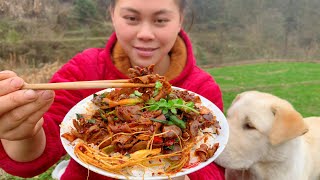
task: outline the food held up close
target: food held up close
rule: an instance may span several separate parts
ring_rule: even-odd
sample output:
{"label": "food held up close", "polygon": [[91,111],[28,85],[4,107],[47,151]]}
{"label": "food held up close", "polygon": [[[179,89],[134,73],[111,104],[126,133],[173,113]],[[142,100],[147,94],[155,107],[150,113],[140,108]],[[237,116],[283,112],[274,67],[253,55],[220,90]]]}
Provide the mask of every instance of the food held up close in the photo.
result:
{"label": "food held up close", "polygon": [[189,168],[195,167],[200,163],[206,161],[211,158],[219,147],[218,141],[213,143],[207,139],[211,139],[219,135],[220,125],[216,118],[215,114],[208,108],[202,105],[200,97],[194,93],[178,88],[172,87],[165,77],[157,74],[153,74],[153,65],[143,68],[137,67],[129,69],[130,83],[156,84],[154,87],[124,88],[112,89],[101,91],[93,95],[86,113],[77,113],[72,120],[72,126],[69,131],[62,134],[62,137],[68,140],[74,147],[74,154],[83,162],[92,165],[108,172],[114,173],[125,176],[170,176]]}

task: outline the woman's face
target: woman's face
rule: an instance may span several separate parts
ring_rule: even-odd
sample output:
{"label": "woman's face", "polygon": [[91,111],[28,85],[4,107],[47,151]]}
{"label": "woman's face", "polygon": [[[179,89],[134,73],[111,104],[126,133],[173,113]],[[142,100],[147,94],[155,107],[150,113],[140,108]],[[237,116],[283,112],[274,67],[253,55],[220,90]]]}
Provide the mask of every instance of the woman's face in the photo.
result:
{"label": "woman's face", "polygon": [[153,64],[157,64],[167,56],[174,44],[182,24],[182,16],[178,5],[175,0],[117,0],[116,4],[113,10],[111,10],[111,15],[114,28],[119,42],[129,57],[133,66],[145,67]]}

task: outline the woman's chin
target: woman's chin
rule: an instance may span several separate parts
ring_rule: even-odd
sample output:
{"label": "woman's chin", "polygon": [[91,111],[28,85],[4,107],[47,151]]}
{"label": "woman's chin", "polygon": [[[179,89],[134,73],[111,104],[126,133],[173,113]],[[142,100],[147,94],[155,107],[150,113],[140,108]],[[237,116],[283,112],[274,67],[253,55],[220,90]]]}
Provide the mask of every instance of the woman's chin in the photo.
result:
{"label": "woman's chin", "polygon": [[155,61],[154,62],[152,58],[148,59],[143,59],[139,58],[138,60],[136,57],[136,61],[132,63],[134,66],[145,67],[147,67],[153,64],[156,64]]}

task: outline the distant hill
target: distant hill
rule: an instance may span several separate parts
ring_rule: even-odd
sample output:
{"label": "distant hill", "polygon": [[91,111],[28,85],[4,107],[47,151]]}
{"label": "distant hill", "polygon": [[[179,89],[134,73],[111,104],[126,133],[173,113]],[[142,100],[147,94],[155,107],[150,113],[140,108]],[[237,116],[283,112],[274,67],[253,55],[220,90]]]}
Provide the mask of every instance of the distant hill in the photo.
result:
{"label": "distant hill", "polygon": [[19,18],[17,19],[26,18],[47,18],[51,15],[57,12],[70,9],[71,5],[72,7],[73,0],[0,0],[0,17]]}
{"label": "distant hill", "polygon": [[[216,65],[241,61],[264,59],[288,59],[308,61],[320,59],[320,13],[316,13],[320,8],[320,0],[234,0],[188,0],[187,13],[185,20],[185,29],[190,35],[199,65]],[[112,30],[112,25],[107,17],[107,5],[111,0],[0,0],[0,59],[7,59],[14,55],[18,57],[45,62],[56,59],[67,59],[84,47],[102,47],[105,39],[94,41],[108,36]]]}

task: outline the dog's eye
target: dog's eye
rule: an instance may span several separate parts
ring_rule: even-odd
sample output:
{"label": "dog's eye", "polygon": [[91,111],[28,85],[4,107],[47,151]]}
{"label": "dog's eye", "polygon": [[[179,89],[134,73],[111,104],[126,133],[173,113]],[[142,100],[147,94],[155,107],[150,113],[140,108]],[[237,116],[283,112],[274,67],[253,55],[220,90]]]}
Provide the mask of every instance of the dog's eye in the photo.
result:
{"label": "dog's eye", "polygon": [[272,112],[275,117],[276,114],[276,109],[272,109]]}
{"label": "dog's eye", "polygon": [[251,122],[246,122],[243,126],[244,129],[247,130],[255,130],[256,129]]}

